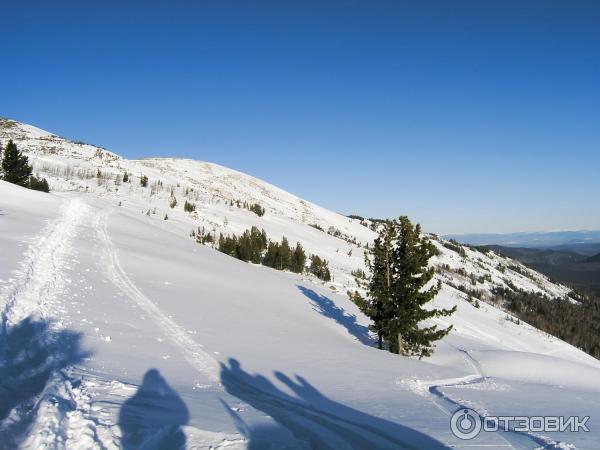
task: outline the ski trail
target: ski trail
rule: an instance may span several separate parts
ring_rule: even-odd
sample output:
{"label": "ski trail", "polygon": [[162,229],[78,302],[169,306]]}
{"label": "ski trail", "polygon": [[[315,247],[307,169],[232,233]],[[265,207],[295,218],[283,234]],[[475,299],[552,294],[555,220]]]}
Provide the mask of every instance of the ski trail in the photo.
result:
{"label": "ski trail", "polygon": [[[453,398],[441,390],[445,387],[454,387],[480,383],[485,382],[487,378],[479,362],[466,350],[461,348],[455,347],[457,351],[461,352],[466,361],[471,365],[476,373],[455,379],[435,380],[426,383],[420,382],[426,386],[429,393],[433,396],[432,400],[435,405],[448,416],[452,416],[457,409],[464,409],[468,408],[473,410],[473,406],[468,406]],[[506,432],[500,431],[494,433],[507,443],[506,447],[515,448],[522,448],[526,443],[533,446],[530,448],[543,449],[560,449],[565,447],[562,444],[545,437],[530,432],[516,431],[510,428]],[[476,411],[482,420],[486,416],[482,412]],[[440,400],[448,406],[447,408],[437,402],[436,399]]]}
{"label": "ski trail", "polygon": [[42,317],[55,316],[54,312],[59,305],[60,297],[70,280],[66,277],[64,271],[69,268],[69,256],[73,254],[72,242],[87,214],[89,207],[79,199],[74,199],[64,205],[58,218],[48,224],[41,233],[30,245],[15,281],[8,288],[5,296],[7,300],[2,312],[2,324],[1,333],[6,333],[8,327],[33,314],[37,314]]}
{"label": "ski trail", "polygon": [[96,220],[95,227],[106,251],[106,269],[112,282],[120,289],[144,311],[170,340],[179,348],[188,362],[197,370],[219,385],[220,371],[218,363],[189,335],[187,331],[164,313],[155,303],[142,293],[125,272],[120,263],[117,251],[108,233],[108,214],[104,213]]}
{"label": "ski trail", "polygon": [[[5,288],[3,297],[7,299],[2,310],[0,336],[4,342],[12,328],[32,316],[49,325],[49,334],[40,336],[38,346],[53,348],[51,342],[55,333],[63,328],[60,321],[63,310],[64,295],[70,282],[66,272],[71,269],[70,262],[75,254],[74,240],[84,227],[91,208],[80,199],[73,199],[64,202],[57,219],[49,222],[43,230],[30,244],[13,283]],[[30,398],[25,397],[11,410],[10,414],[0,425],[0,435],[8,434],[2,438],[8,441],[0,444],[0,449],[5,445],[20,445],[25,448],[52,449],[97,449],[118,448],[110,442],[104,443],[98,438],[99,434],[107,435],[106,430],[100,429],[89,415],[90,397],[79,382],[74,382],[67,374],[68,368],[53,373],[40,393]],[[24,424],[16,435],[9,430],[16,422]],[[59,356],[50,354],[49,361]],[[3,367],[11,373],[12,367]],[[50,362],[47,370],[51,370]]]}

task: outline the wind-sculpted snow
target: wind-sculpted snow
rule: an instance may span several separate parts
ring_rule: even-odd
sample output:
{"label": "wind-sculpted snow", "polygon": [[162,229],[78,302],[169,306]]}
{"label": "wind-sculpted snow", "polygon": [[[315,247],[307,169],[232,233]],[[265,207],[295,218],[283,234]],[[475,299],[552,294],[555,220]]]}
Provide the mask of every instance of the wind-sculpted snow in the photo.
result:
{"label": "wind-sculpted snow", "polygon": [[[10,447],[60,449],[127,448],[129,442],[184,436],[186,448],[369,448],[448,448],[468,444],[488,448],[576,447],[590,450],[600,447],[600,432],[593,419],[599,417],[600,363],[585,353],[512,317],[495,305],[486,302],[495,287],[516,287],[556,297],[569,296],[570,290],[506,258],[468,248],[454,249],[451,243],[431,236],[440,254],[432,259],[445,286],[432,303],[439,308],[459,307],[455,315],[436,320],[442,326],[455,325],[452,331],[438,346],[434,356],[421,361],[376,350],[367,319],[344,293],[357,287],[351,272],[363,267],[364,247],[376,234],[358,221],[326,210],[250,176],[209,163],[171,159],[129,161],[104,149],[70,141],[16,122],[1,121],[0,141],[12,138],[25,150],[39,174],[48,177],[53,192],[44,194],[0,182],[0,284],[3,331],[0,340],[0,412],[0,432],[10,430]],[[209,233],[240,233],[254,225],[265,230],[271,239],[287,239],[330,261],[333,282],[324,283],[311,276],[282,272],[236,260],[190,238],[190,232],[203,226]],[[522,436],[483,432],[476,441],[464,443],[449,432],[449,415],[461,405],[485,414],[592,416],[590,433],[558,432]],[[28,324],[41,323],[39,340],[14,339]],[[242,206],[243,202],[260,204],[267,210],[262,218]],[[29,391],[16,386],[38,373],[43,374]],[[29,345],[32,361],[13,357]],[[185,200],[197,204],[194,214],[182,211]],[[466,294],[478,288],[479,308]],[[147,188],[139,184],[142,173],[150,178]],[[31,371],[22,371],[18,361],[26,362]],[[171,197],[177,197],[177,206],[170,208]],[[131,182],[121,181],[126,171]]]}

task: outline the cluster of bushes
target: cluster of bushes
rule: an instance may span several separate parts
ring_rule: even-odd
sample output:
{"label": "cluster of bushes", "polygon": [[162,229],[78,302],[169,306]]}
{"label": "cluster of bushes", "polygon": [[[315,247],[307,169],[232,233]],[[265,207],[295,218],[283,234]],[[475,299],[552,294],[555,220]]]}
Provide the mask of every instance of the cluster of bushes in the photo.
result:
{"label": "cluster of bushes", "polygon": [[445,282],[450,286],[459,291],[467,295],[467,300],[471,303],[478,307],[479,307],[479,303],[478,299],[484,299],[485,295],[486,295],[486,291],[474,288],[470,288],[466,286],[450,282]]}
{"label": "cluster of bushes", "polygon": [[482,284],[487,281],[491,283],[493,282],[491,274],[487,273],[478,276],[473,272],[469,273],[462,267],[455,269],[451,268],[449,264],[438,264],[436,268],[437,273],[443,274],[446,272],[454,273],[469,279],[472,285]]}
{"label": "cluster of bushes", "polygon": [[351,214],[346,216],[351,219],[358,220],[362,226],[366,227],[370,229],[375,232],[378,232],[378,227],[385,223],[385,219],[370,218],[366,218],[362,216],[354,214]]}
{"label": "cluster of bushes", "polygon": [[214,243],[214,239],[213,235],[209,232],[206,231],[204,227],[202,227],[198,226],[197,231],[196,230],[192,230],[190,234],[190,237],[194,238],[198,243],[203,244],[210,244]]}
{"label": "cluster of bushes", "polygon": [[49,186],[46,178],[37,177],[32,174],[33,170],[31,165],[29,164],[28,157],[21,152],[13,141],[10,139],[5,148],[0,145],[0,157],[1,161],[0,170],[0,178],[7,182],[25,187],[31,189],[45,192],[49,192]]}
{"label": "cluster of bushes", "polygon": [[29,180],[28,185],[25,186],[29,188],[30,189],[45,192],[49,192],[49,185],[46,179],[41,177],[37,177],[33,175],[29,177]]}
{"label": "cluster of bushes", "polygon": [[527,278],[535,281],[535,279],[529,271],[521,266],[514,264],[509,264],[507,267],[508,269],[521,275]]}
{"label": "cluster of bushes", "polygon": [[367,279],[367,275],[365,271],[362,269],[356,269],[351,271],[351,275],[355,278],[359,279],[360,280],[365,280]]}
{"label": "cluster of bushes", "polygon": [[487,282],[492,283],[492,278],[491,274],[487,273],[477,277],[477,282],[479,283],[483,283],[487,281]]}
{"label": "cluster of bushes", "polygon": [[[335,227],[331,226],[326,230],[321,226],[315,223],[308,225],[320,231],[325,232],[329,235],[343,240],[351,244],[356,246],[361,247],[361,243],[357,241],[356,237],[348,235]],[[351,218],[355,218],[359,216],[347,216]],[[366,246],[368,249],[368,244]]]}
{"label": "cluster of bushes", "polygon": [[561,339],[579,348],[594,357],[600,358],[600,298],[588,296],[581,296],[578,303],[573,303],[567,299],[551,298],[540,293],[523,291],[525,290],[513,288],[495,288],[493,292],[496,301],[501,301],[507,309],[517,317],[535,327]]}
{"label": "cluster of bushes", "polygon": [[186,200],[184,204],[184,211],[190,213],[195,211],[196,209],[196,204],[191,202],[189,202]]}
{"label": "cluster of bushes", "polygon": [[351,219],[358,220],[362,226],[368,227],[369,225],[366,219],[362,216],[354,214],[347,215],[347,217]]}
{"label": "cluster of bushes", "polygon": [[306,263],[306,255],[300,243],[297,243],[294,249],[291,248],[285,236],[280,243],[274,242],[269,242],[267,249],[262,262],[265,265],[280,270],[289,270],[296,273],[300,273],[304,272]]}
{"label": "cluster of bushes", "polygon": [[455,240],[451,239],[448,241],[443,241],[442,244],[444,247],[457,253],[462,257],[464,258],[467,256],[465,251],[462,245],[461,245]]}
{"label": "cluster of bushes", "polygon": [[269,243],[269,241],[264,230],[259,230],[255,226],[247,230],[239,237],[234,234],[230,235],[225,235],[221,234],[218,241],[218,249],[222,252],[241,260],[258,264],[263,261],[263,254]]}
{"label": "cluster of bushes", "polygon": [[332,235],[330,236],[336,237],[356,246],[360,246],[360,245],[354,236],[350,236],[344,233],[340,230],[332,226],[330,226],[327,231],[327,234]]}
{"label": "cluster of bushes", "polygon": [[266,212],[264,207],[257,203],[253,203],[246,208],[260,217],[262,217],[265,213]]}
{"label": "cluster of bushes", "polygon": [[[301,244],[297,243],[295,247],[291,247],[287,238],[283,237],[282,242],[275,242],[268,239],[265,231],[253,226],[250,230],[246,230],[241,236],[220,234],[217,247],[219,251],[244,261],[267,266],[279,270],[287,270],[297,273],[303,273],[306,268],[307,256]],[[327,261],[311,254],[308,271],[325,281],[331,281],[331,276]],[[198,241],[199,233],[195,235]]]}
{"label": "cluster of bushes", "polygon": [[266,211],[264,207],[257,203],[249,203],[245,201],[235,200],[230,200],[230,206],[236,206],[239,208],[244,208],[254,213],[260,217],[264,215]]}
{"label": "cluster of bushes", "polygon": [[310,259],[311,263],[309,268],[309,272],[313,274],[318,278],[325,281],[331,281],[331,274],[328,266],[328,262],[324,259],[322,259],[316,255],[311,255]]}

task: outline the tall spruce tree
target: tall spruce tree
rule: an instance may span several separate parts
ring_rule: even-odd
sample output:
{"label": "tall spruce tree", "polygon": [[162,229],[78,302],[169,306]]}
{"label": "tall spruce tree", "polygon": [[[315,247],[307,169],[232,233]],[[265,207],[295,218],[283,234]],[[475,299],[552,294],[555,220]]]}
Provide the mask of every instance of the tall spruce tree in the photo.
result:
{"label": "tall spruce tree", "polygon": [[307,257],[301,244],[298,242],[292,254],[291,263],[291,271],[297,273],[301,273],[304,271]]}
{"label": "tall spruce tree", "polygon": [[283,270],[290,269],[291,265],[292,257],[292,251],[289,245],[288,239],[284,236],[281,242],[280,247],[278,266],[277,269]]}
{"label": "tall spruce tree", "polygon": [[2,162],[2,174],[5,181],[18,185],[27,187],[29,184],[29,179],[32,174],[32,168],[29,164],[27,156],[22,154],[12,140],[10,140],[7,145],[3,153]]}
{"label": "tall spruce tree", "polygon": [[451,331],[452,325],[444,329],[438,329],[438,325],[431,325],[424,327],[419,326],[421,322],[437,317],[452,315],[456,310],[456,306],[450,309],[423,308],[437,295],[441,287],[441,283],[430,286],[436,270],[432,267],[428,267],[428,261],[435,253],[435,247],[426,237],[422,235],[420,225],[413,226],[408,217],[402,215],[396,223],[398,232],[392,257],[393,263],[392,292],[391,317],[386,327],[389,350],[394,353],[401,353],[407,355],[430,356],[433,350],[433,344]]}
{"label": "tall spruce tree", "polygon": [[450,309],[425,308],[426,304],[432,300],[439,291],[441,284],[431,285],[435,270],[428,267],[428,261],[435,253],[435,248],[421,232],[420,225],[413,226],[407,216],[402,216],[398,220],[386,221],[380,230],[379,235],[370,251],[370,257],[366,260],[371,273],[366,300],[355,292],[353,299],[364,313],[368,315],[373,321],[372,329],[378,334],[380,349],[384,339],[390,352],[422,357],[431,355],[434,342],[446,336],[452,328],[438,329],[437,325],[420,326],[421,322],[437,317],[450,315],[456,311],[456,306]]}
{"label": "tall spruce tree", "polygon": [[365,264],[372,274],[368,285],[367,298],[363,298],[355,293],[353,299],[359,307],[374,323],[369,328],[378,335],[378,348],[383,349],[383,339],[386,334],[387,325],[392,313],[392,305],[393,249],[397,236],[396,224],[388,219],[383,225],[378,236],[373,245],[365,255]]}

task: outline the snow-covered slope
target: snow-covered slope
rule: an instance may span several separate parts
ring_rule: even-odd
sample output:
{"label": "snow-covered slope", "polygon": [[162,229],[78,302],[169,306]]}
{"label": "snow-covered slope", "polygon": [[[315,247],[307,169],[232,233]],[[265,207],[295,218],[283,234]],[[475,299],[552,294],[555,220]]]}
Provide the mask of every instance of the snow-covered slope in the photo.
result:
{"label": "snow-covered slope", "polygon": [[[367,320],[344,294],[356,287],[350,271],[363,267],[364,247],[376,234],[361,222],[333,213],[248,175],[209,163],[171,159],[127,160],[100,148],[68,141],[27,125],[3,119],[0,123],[0,143],[12,138],[28,154],[37,172],[48,178],[53,193],[43,194],[0,182],[0,285],[4,327],[0,355],[0,448],[136,448],[159,429],[172,449],[185,441],[188,448],[357,448],[440,448],[465,445],[449,431],[449,417],[460,405],[491,414],[592,415],[591,433],[483,433],[468,445],[523,448],[572,444],[580,448],[598,448],[600,435],[592,426],[599,413],[600,362],[580,351],[523,323],[512,322],[504,311],[484,302],[477,309],[457,287],[479,288],[483,301],[494,286],[514,286],[564,298],[570,290],[508,259],[466,248],[462,256],[443,240],[434,241],[441,252],[433,261],[445,286],[434,302],[441,306],[459,305],[457,313],[446,320],[455,326],[433,357],[422,361],[399,357],[373,349]],[[334,278],[332,283],[240,262],[190,238],[190,232],[200,226],[214,233],[239,233],[255,224],[273,239],[286,238],[329,260]],[[267,211],[262,217],[235,205],[236,201],[261,204]],[[181,209],[185,200],[196,203],[196,213],[188,214]],[[148,187],[139,185],[142,174],[149,178]],[[131,182],[122,183],[123,172],[129,172]],[[174,209],[168,204],[174,195],[179,203]]]}
{"label": "snow-covered slope", "polygon": [[[285,235],[291,243],[301,242],[308,251],[324,257],[329,261],[335,279],[328,287],[344,292],[356,288],[351,271],[364,267],[364,246],[374,240],[376,233],[369,228],[370,222],[349,218],[327,210],[253,177],[215,164],[185,159],[153,158],[136,161],[127,160],[105,149],[81,143],[74,143],[34,127],[6,119],[0,119],[0,143],[12,139],[28,154],[36,172],[48,178],[52,190],[84,192],[111,199],[126,209],[149,212],[161,219],[167,214],[178,222],[174,227],[186,227],[187,234],[199,227],[216,234],[240,233],[254,225],[265,230],[270,238],[278,241]],[[437,266],[449,267],[441,278],[456,286],[471,286],[471,273],[478,279],[484,276],[492,281],[483,281],[475,287],[488,292],[494,286],[507,287],[514,286],[543,293],[551,297],[565,297],[571,292],[568,288],[552,283],[544,276],[523,266],[518,262],[490,253],[484,253],[465,248],[466,255],[462,256],[444,246],[441,238],[436,244],[441,254],[432,262]],[[244,208],[236,206],[236,202],[258,203],[267,210],[262,218]],[[186,214],[181,210],[186,199],[198,207],[195,214]],[[141,187],[139,180],[142,175],[149,177],[148,188]],[[121,183],[124,172],[130,173],[130,183]],[[174,197],[179,201],[176,209],[170,209],[170,201]],[[468,279],[455,271],[461,268],[466,271]],[[517,272],[509,267],[518,267]]]}

